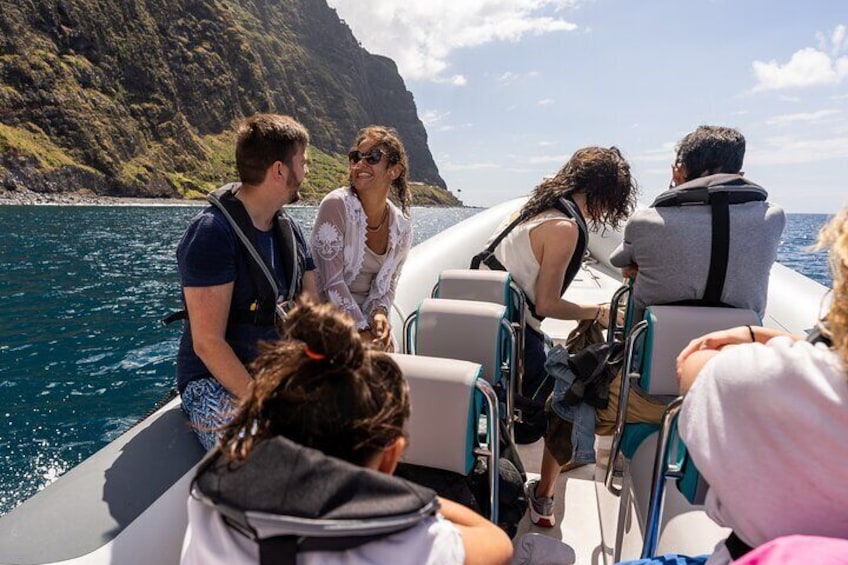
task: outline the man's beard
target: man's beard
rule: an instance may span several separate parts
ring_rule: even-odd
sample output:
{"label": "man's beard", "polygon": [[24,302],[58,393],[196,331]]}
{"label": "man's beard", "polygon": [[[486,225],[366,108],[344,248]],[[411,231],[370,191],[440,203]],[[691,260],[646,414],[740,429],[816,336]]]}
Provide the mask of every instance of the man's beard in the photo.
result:
{"label": "man's beard", "polygon": [[300,188],[302,183],[302,179],[301,182],[299,182],[293,186],[288,186],[291,191],[291,195],[288,204],[293,204],[297,202],[301,199]]}

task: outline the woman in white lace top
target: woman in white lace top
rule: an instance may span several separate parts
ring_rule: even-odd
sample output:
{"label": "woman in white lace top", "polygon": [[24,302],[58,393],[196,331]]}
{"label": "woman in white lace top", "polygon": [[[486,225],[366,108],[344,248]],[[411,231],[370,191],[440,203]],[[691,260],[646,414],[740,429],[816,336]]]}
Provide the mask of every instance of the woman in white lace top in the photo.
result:
{"label": "woman in white lace top", "polygon": [[[412,229],[409,213],[411,198],[407,182],[408,160],[402,143],[394,130],[379,126],[371,126],[360,130],[349,154],[350,170],[350,186],[337,189],[328,194],[320,204],[312,234],[311,242],[321,298],[336,304],[353,319],[361,335],[381,348],[390,349],[392,342],[388,314],[393,301],[398,277],[412,242]],[[400,208],[387,199],[391,189],[394,193]]]}

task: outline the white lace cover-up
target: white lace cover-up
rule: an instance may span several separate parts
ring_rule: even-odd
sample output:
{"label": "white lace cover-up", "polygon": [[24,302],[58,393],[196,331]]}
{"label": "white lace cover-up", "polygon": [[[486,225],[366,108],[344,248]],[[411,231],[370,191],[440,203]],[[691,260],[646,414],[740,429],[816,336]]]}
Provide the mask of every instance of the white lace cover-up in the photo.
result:
{"label": "white lace cover-up", "polygon": [[348,187],[342,187],[329,193],[321,202],[312,232],[311,243],[321,298],[336,304],[353,319],[358,329],[366,329],[370,324],[371,313],[378,308],[383,308],[390,313],[398,279],[412,242],[412,224],[395,205],[389,202],[389,237],[383,265],[372,281],[370,291],[360,309],[350,291],[350,285],[362,270],[366,245],[366,231],[367,219],[360,201]]}

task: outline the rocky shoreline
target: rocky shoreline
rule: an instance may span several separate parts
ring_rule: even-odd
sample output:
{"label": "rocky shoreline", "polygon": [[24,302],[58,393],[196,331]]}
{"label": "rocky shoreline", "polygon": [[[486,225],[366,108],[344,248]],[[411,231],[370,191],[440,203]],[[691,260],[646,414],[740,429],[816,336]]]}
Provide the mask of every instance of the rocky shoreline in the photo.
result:
{"label": "rocky shoreline", "polygon": [[207,204],[204,200],[186,200],[162,198],[146,198],[101,196],[85,191],[69,193],[42,193],[25,190],[0,190],[0,205],[33,205],[56,206],[198,206]]}

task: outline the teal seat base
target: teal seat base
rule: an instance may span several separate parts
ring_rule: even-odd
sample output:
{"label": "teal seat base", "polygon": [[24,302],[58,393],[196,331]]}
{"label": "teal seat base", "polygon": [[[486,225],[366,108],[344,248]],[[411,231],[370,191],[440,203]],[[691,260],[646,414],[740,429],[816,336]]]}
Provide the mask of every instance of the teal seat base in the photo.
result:
{"label": "teal seat base", "polygon": [[632,458],[643,441],[652,434],[659,431],[659,425],[655,424],[641,423],[626,424],[623,432],[620,451],[623,456],[628,460]]}

